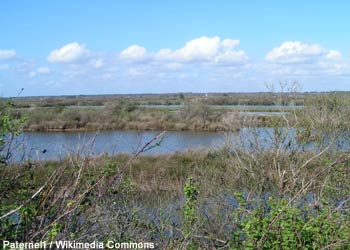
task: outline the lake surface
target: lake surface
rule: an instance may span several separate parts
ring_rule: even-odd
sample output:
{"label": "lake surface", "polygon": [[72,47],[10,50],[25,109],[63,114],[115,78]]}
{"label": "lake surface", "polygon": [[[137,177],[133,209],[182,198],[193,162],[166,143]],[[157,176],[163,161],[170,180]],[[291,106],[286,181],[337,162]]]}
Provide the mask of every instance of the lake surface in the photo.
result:
{"label": "lake surface", "polygon": [[[94,155],[98,155],[104,153],[112,154],[123,153],[133,153],[139,149],[159,132],[151,131],[140,132],[136,131],[103,131],[100,132],[26,132],[19,136],[17,142],[24,145],[15,156],[16,160],[25,159],[57,159],[62,158],[70,154],[81,152],[85,154],[89,152]],[[193,132],[183,131],[181,132],[167,132],[164,137],[159,146],[154,147],[144,154],[158,154],[173,153],[179,151],[184,151],[188,149],[204,149],[221,147],[224,143],[224,133],[200,132]]]}
{"label": "lake surface", "polygon": [[84,105],[86,106],[80,105],[68,105],[70,106],[65,106],[66,108],[73,109],[102,109],[106,107],[103,105]]}
{"label": "lake surface", "polygon": [[[22,161],[26,159],[39,160],[57,159],[64,158],[69,154],[73,155],[79,153],[83,155],[89,154],[98,155],[105,153],[111,155],[119,153],[134,153],[160,132],[154,131],[147,131],[143,132],[133,131],[103,131],[101,132],[25,132],[18,137],[16,143],[20,146],[14,155],[15,161]],[[245,128],[238,132],[226,134],[222,132],[171,131],[166,133],[162,141],[157,146],[144,153],[149,155],[162,154],[202,149],[219,149],[226,145],[235,145],[233,150],[240,149],[249,150],[253,151],[270,149],[274,147],[278,147],[282,150],[313,150],[316,146],[310,143],[301,145],[296,140],[296,130],[279,129],[277,134],[281,135],[276,138],[276,131],[271,128],[261,128],[249,129]],[[343,135],[334,144],[334,149],[349,150],[350,146],[349,139],[350,135]],[[325,144],[329,142],[326,135],[324,135]]]}
{"label": "lake surface", "polygon": [[242,114],[256,116],[268,116],[281,115],[285,115],[289,114],[289,112],[279,111],[271,111],[269,112],[265,111],[241,111],[238,113]]}

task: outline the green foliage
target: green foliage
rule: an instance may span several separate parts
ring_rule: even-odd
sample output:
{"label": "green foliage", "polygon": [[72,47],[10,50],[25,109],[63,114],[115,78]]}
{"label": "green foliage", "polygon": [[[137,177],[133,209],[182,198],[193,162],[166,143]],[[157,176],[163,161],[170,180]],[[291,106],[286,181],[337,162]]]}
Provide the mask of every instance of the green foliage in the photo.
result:
{"label": "green foliage", "polygon": [[304,249],[316,250],[329,246],[334,246],[330,249],[348,249],[350,246],[350,225],[348,222],[350,218],[349,214],[332,210],[331,206],[327,204],[322,204],[322,208],[316,208],[305,205],[288,204],[287,199],[277,199],[270,197],[267,202],[263,202],[256,208],[252,210],[247,210],[247,203],[241,194],[236,195],[239,205],[234,213],[235,223],[235,229],[232,239],[232,249]]}
{"label": "green foliage", "polygon": [[[5,239],[15,239],[17,234],[19,230],[18,231],[17,223],[14,217],[8,217],[1,220],[0,231],[0,238]],[[0,207],[0,213],[3,214],[6,212],[16,208],[17,207],[13,204],[9,205],[5,204],[1,204]]]}
{"label": "green foliage", "polygon": [[[38,200],[34,199],[32,203],[27,204],[20,209],[15,213],[9,216],[2,219],[0,225],[0,238],[10,240],[26,240],[29,233],[29,230],[33,229],[34,223],[34,216],[38,211]],[[10,190],[14,193],[10,195],[16,196],[17,203],[13,203],[9,204],[5,203],[0,205],[0,214],[2,215],[7,212],[17,208],[30,194],[30,187],[29,183],[25,182],[16,190]]]}
{"label": "green foliage", "polygon": [[112,114],[117,116],[124,117],[124,118],[129,116],[131,112],[135,111],[137,108],[138,107],[134,104],[129,102],[123,101],[119,101],[117,102],[108,104],[107,107],[107,108]]}
{"label": "green foliage", "polygon": [[[61,229],[61,225],[58,223],[56,222],[51,224],[50,229],[47,234],[47,241],[49,242],[55,240]],[[72,235],[71,235],[71,236],[75,237]]]}
{"label": "green foliage", "polygon": [[[329,151],[315,158],[316,152],[282,150],[286,136],[282,127],[297,124],[306,130],[303,142],[309,143],[314,134],[324,137],[324,130],[340,134],[347,129],[350,118],[347,100],[331,97],[323,97],[301,111],[299,119],[282,121],[273,120],[269,125],[275,129],[275,150],[263,151],[257,146],[253,151],[231,150],[215,153],[194,153],[188,152],[179,154],[139,157],[127,171],[122,166],[129,160],[128,156],[103,159],[86,157],[51,163],[37,163],[29,169],[25,165],[1,168],[0,191],[0,216],[24,204],[17,212],[0,221],[0,238],[11,240],[43,239],[52,240],[59,238],[86,240],[115,239],[119,241],[158,241],[160,249],[209,249],[230,247],[232,249],[349,249],[350,227],[347,199],[349,192],[349,162],[340,163],[313,181],[313,176],[344,157],[347,152]],[[36,110],[38,122],[50,116],[48,128],[57,129],[56,121],[60,121],[62,128],[66,129],[90,124],[97,120],[96,126],[112,127],[112,122],[125,129],[128,121],[135,127],[156,128],[161,124],[171,126],[179,120],[185,125],[178,128],[204,128],[205,121],[211,124],[224,114],[207,106],[210,100],[206,103],[194,102],[177,112],[155,109],[144,112],[145,108],[136,108],[127,100],[123,103],[112,102],[103,109],[85,109],[71,110],[54,107]],[[10,104],[1,106],[1,140],[7,135],[17,136],[21,131],[21,119]],[[318,197],[316,205],[304,200],[295,201],[290,204],[288,198],[300,191],[310,179],[313,183],[305,190]],[[182,188],[185,200],[180,210],[162,210],[161,194],[172,194],[171,207],[183,199],[177,199]],[[235,207],[219,197],[243,189],[259,198],[250,200],[252,196],[234,193],[239,205]],[[50,170],[55,173],[46,189],[32,200],[26,202],[50,175]],[[103,175],[106,179],[119,173],[121,178],[112,185],[105,181],[97,182]],[[271,192],[280,198],[264,198],[266,192]],[[181,182],[189,175],[193,176],[188,179],[184,187]],[[336,199],[344,202],[344,207],[338,206]],[[191,103],[191,98],[186,95],[186,102]],[[177,100],[169,99],[165,103],[173,103]],[[236,99],[241,104],[244,100]],[[157,201],[148,201],[153,198]]]}
{"label": "green foliage", "polygon": [[198,192],[197,188],[192,177],[189,177],[184,187],[184,192],[186,199],[184,203],[183,210],[184,220],[184,224],[186,228],[187,231],[190,231],[192,227],[198,219],[196,215],[196,208]]}
{"label": "green foliage", "polygon": [[[185,201],[183,207],[183,221],[185,232],[185,239],[190,238],[191,238],[191,234],[194,232],[193,228],[195,224],[198,220],[199,219],[197,215],[196,214],[197,206],[198,190],[192,177],[189,177],[183,189],[185,197]],[[187,249],[192,250],[194,250],[198,248],[196,243],[194,241],[190,241],[188,244]]]}
{"label": "green foliage", "polygon": [[0,165],[6,165],[12,156],[11,153],[11,146],[12,142],[22,131],[24,123],[27,119],[25,117],[21,117],[14,113],[13,109],[14,105],[11,101],[6,102],[0,101]]}

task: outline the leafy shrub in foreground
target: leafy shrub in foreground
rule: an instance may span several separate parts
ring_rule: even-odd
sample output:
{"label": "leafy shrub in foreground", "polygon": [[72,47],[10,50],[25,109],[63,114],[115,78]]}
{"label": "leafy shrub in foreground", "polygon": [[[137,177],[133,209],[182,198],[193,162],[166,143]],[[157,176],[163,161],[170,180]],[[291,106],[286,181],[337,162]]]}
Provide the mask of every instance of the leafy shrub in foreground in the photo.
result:
{"label": "leafy shrub in foreground", "polygon": [[231,249],[311,249],[349,249],[350,245],[350,217],[348,213],[338,211],[332,205],[324,204],[320,207],[311,207],[306,205],[300,206],[296,204],[289,204],[285,198],[277,199],[270,197],[266,204],[263,203],[251,211],[246,209],[247,204],[242,195],[237,195],[239,202],[239,207],[234,211],[235,223],[235,229],[231,243]]}

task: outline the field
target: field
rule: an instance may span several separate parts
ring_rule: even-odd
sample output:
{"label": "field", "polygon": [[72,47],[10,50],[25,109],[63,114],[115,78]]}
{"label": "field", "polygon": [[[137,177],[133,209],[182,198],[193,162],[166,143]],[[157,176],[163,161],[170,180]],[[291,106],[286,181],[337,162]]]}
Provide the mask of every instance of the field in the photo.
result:
{"label": "field", "polygon": [[[0,237],[8,240],[35,241],[68,240],[105,242],[112,238],[117,242],[154,242],[157,249],[350,249],[350,197],[349,164],[350,94],[345,92],[335,93],[310,93],[194,94],[87,96],[45,97],[4,99],[1,108],[1,139],[0,198]],[[11,162],[11,152],[20,146],[11,142],[24,131],[55,131],[108,130],[154,130],[160,133],[139,148],[134,154],[96,155],[85,153],[72,154],[63,159],[48,161],[31,161]],[[195,150],[158,155],[144,155],[155,147],[162,147],[165,130],[224,131],[227,141],[224,147]],[[232,141],[229,136],[244,128],[248,134]],[[261,140],[256,131],[257,126],[266,130],[268,135]],[[277,111],[282,113],[277,115],[267,114]],[[248,112],[267,112],[257,114]]]}

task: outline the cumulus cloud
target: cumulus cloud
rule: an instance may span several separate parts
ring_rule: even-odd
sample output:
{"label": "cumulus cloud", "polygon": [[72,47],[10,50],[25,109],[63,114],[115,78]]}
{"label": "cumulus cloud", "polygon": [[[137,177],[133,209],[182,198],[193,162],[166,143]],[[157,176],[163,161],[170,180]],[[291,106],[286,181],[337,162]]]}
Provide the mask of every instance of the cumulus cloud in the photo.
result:
{"label": "cumulus cloud", "polygon": [[221,38],[217,36],[213,37],[202,36],[202,37],[194,39],[189,41],[181,48],[174,51],[167,49],[162,49],[157,52],[155,56],[155,60],[165,60],[179,62],[214,62],[218,63],[223,62],[227,63],[229,62],[233,63],[246,61],[248,57],[244,51],[240,50],[234,50],[235,47],[239,45],[240,41],[239,40],[227,39],[221,40]]}
{"label": "cumulus cloud", "polygon": [[173,52],[169,49],[161,49],[156,53],[155,58],[159,60],[166,60],[175,59],[171,57],[173,57]]}
{"label": "cumulus cloud", "polygon": [[23,72],[28,78],[33,77],[36,81],[52,79],[65,83],[81,83],[100,82],[111,83],[140,82],[173,84],[186,82],[199,83],[207,82],[211,84],[215,83],[228,85],[239,82],[260,82],[284,79],[308,79],[344,78],[350,75],[350,58],[341,55],[339,51],[326,48],[317,44],[287,41],[267,52],[265,59],[251,60],[244,50],[240,50],[240,40],[227,38],[202,36],[188,41],[174,48],[161,47],[158,51],[151,51],[140,45],[134,44],[116,53],[97,52],[89,51],[83,44],[72,43],[52,51],[48,57],[49,61],[63,63],[55,69],[55,74],[47,75],[53,70],[46,67],[39,67],[35,64]]}
{"label": "cumulus cloud", "polygon": [[175,51],[172,56],[176,59],[187,61],[204,60],[209,60],[213,58],[218,52],[220,45],[220,39],[219,37],[215,37],[211,38],[203,36],[203,37],[198,38],[190,41],[185,44],[185,46]]}
{"label": "cumulus cloud", "polygon": [[241,50],[240,51],[236,51],[228,50],[218,54],[215,58],[215,62],[220,63],[228,63],[226,64],[235,63],[242,63],[247,61],[248,59],[248,57],[245,52]]}
{"label": "cumulus cloud", "polygon": [[121,51],[120,56],[121,58],[132,61],[142,61],[146,59],[147,57],[147,50],[143,47],[135,44]]}
{"label": "cumulus cloud", "polygon": [[16,51],[14,50],[1,50],[0,48],[0,60],[2,60],[2,61],[14,59],[16,56]]}
{"label": "cumulus cloud", "polygon": [[288,77],[307,77],[322,78],[328,76],[345,76],[350,74],[350,63],[348,59],[343,57],[340,51],[328,49],[318,44],[310,44],[296,41],[294,42],[289,41],[281,44],[280,46],[273,49],[267,53],[265,59],[271,63],[260,65],[260,68],[265,68],[265,71],[270,75]]}
{"label": "cumulus cloud", "polygon": [[310,63],[324,59],[337,59],[341,58],[341,53],[337,51],[333,50],[329,50],[317,44],[310,44],[304,43],[297,41],[288,41],[281,44],[280,46],[273,49],[267,53],[265,59],[270,62],[291,64],[306,63]]}
{"label": "cumulus cloud", "polygon": [[232,49],[240,44],[240,41],[238,40],[228,39],[224,39],[222,42],[222,44],[225,48]]}
{"label": "cumulus cloud", "polygon": [[334,60],[340,59],[342,58],[342,54],[338,51],[334,50],[329,50],[329,51],[326,56],[327,59],[333,59],[331,60],[335,59]]}
{"label": "cumulus cloud", "polygon": [[90,52],[86,47],[84,44],[80,44],[76,42],[74,42],[64,46],[59,49],[56,49],[52,51],[49,55],[47,59],[51,62],[54,63],[76,63],[81,61],[89,56]]}

